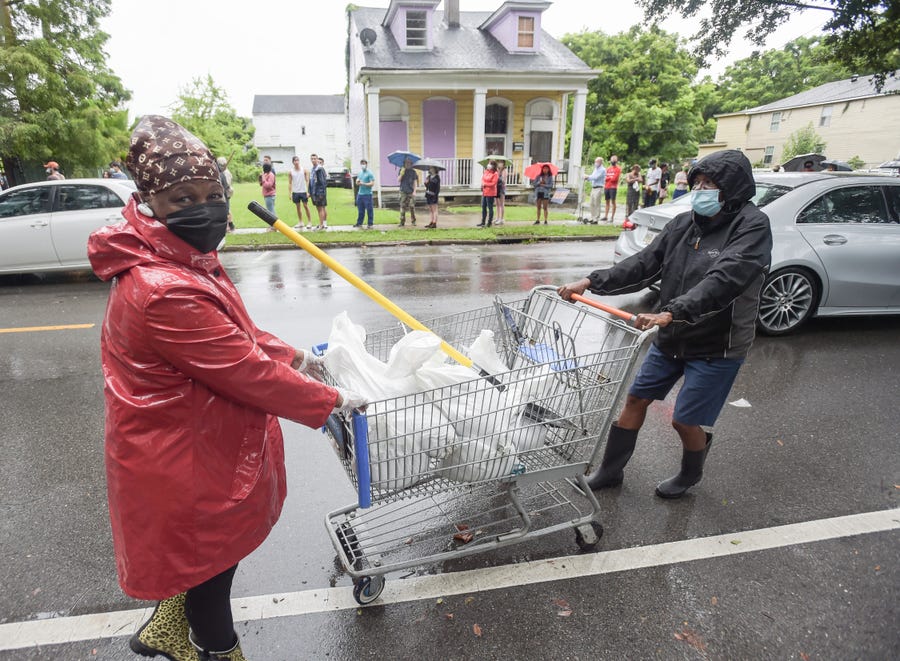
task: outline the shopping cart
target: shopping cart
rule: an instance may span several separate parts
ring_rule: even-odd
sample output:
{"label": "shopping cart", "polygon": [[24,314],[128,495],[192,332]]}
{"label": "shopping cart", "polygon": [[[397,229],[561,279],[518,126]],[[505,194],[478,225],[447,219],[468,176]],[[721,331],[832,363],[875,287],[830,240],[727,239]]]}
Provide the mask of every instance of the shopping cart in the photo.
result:
{"label": "shopping cart", "polygon": [[[491,306],[430,320],[425,324],[444,340],[458,347],[469,347],[484,329],[492,331],[496,350],[507,370],[464,381],[409,395],[370,403],[365,414],[331,415],[325,429],[358,496],[358,502],[326,514],[326,526],[342,564],[354,581],[354,595],[359,604],[372,603],[383,590],[385,573],[423,566],[495,549],[573,527],[580,549],[593,550],[602,535],[598,503],[584,477],[596,464],[615,409],[647,335],[594,309],[562,300],[552,287],[537,287],[524,298],[507,303],[497,298]],[[391,348],[410,329],[401,324],[366,336],[366,349],[380,360],[387,360]],[[334,376],[326,372],[325,381],[336,383]]]}

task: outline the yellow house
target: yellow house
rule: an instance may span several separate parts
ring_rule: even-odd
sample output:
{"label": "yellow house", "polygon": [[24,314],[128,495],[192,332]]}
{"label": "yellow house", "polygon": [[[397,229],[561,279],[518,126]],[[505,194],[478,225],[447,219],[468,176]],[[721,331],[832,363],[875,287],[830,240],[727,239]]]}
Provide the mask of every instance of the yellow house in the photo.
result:
{"label": "yellow house", "polygon": [[871,77],[854,76],[848,79],[825,84],[778,101],[738,112],[718,115],[715,142],[699,146],[699,157],[720,149],[742,149],[753,163],[769,166],[783,163],[783,147],[791,134],[812,124],[813,128],[826,144],[825,153],[830,159],[846,161],[857,156],[865,162],[864,169],[875,168],[883,162],[900,156],[900,71],[896,76],[887,78],[883,90],[876,91]]}
{"label": "yellow house", "polygon": [[552,162],[561,169],[560,182],[580,180],[587,83],[598,74],[541,28],[541,15],[552,3],[540,0],[507,0],[492,12],[460,12],[457,0],[444,0],[442,10],[437,10],[440,0],[392,0],[388,8],[349,7],[348,12],[348,134],[354,167],[364,157],[376,176],[377,192],[397,188],[397,167],[389,163],[386,156],[395,151],[408,151],[440,162],[446,168],[442,174],[442,192],[448,195],[479,191],[482,168],[478,161],[489,155],[504,155],[513,161],[508,172],[508,191],[513,194],[526,183],[521,175],[525,166],[537,162]]}

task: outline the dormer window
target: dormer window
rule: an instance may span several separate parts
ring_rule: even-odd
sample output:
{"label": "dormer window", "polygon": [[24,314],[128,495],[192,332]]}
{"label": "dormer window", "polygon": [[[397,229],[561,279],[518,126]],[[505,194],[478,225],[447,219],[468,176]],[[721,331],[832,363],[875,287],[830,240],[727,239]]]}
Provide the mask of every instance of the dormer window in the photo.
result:
{"label": "dormer window", "polygon": [[532,16],[518,16],[517,44],[518,48],[534,48],[535,28],[535,18]]}
{"label": "dormer window", "polygon": [[406,47],[427,47],[427,16],[425,11],[406,10]]}

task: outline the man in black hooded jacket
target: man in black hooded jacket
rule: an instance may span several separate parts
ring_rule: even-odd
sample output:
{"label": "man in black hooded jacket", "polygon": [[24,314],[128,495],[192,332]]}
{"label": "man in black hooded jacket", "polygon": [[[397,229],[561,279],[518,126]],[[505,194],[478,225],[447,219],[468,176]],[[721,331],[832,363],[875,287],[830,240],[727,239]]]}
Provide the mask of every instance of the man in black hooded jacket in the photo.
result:
{"label": "man in black hooded jacket", "polygon": [[636,324],[639,329],[660,328],[631,387],[619,419],[611,425],[602,463],[588,481],[593,490],[620,485],[624,469],[632,454],[649,405],[655,400],[663,400],[679,378],[685,378],[674,407],[672,425],[682,440],[683,452],[680,473],[656,486],[657,496],[677,499],[700,480],[713,435],[702,429],[714,425],[754,337],[759,295],[770,264],[772,240],[768,217],[750,201],[756,192],[750,163],[742,151],[724,150],[705,156],[689,171],[688,182],[692,190],[691,209],[672,219],[648,247],[608,269],[594,271],[587,277],[559,288],[559,295],[566,300],[587,290],[604,295],[634,292],[660,281],[661,312],[638,314]]}

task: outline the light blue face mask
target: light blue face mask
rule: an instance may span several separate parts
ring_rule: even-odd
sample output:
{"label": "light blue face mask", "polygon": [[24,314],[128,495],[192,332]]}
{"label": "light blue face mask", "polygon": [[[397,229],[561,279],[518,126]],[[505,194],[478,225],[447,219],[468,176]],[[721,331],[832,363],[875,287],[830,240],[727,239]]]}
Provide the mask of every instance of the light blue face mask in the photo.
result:
{"label": "light blue face mask", "polygon": [[723,205],[719,200],[719,190],[714,189],[710,190],[700,190],[694,191],[691,197],[691,205],[693,210],[698,214],[707,217],[712,217],[718,214],[721,210]]}

